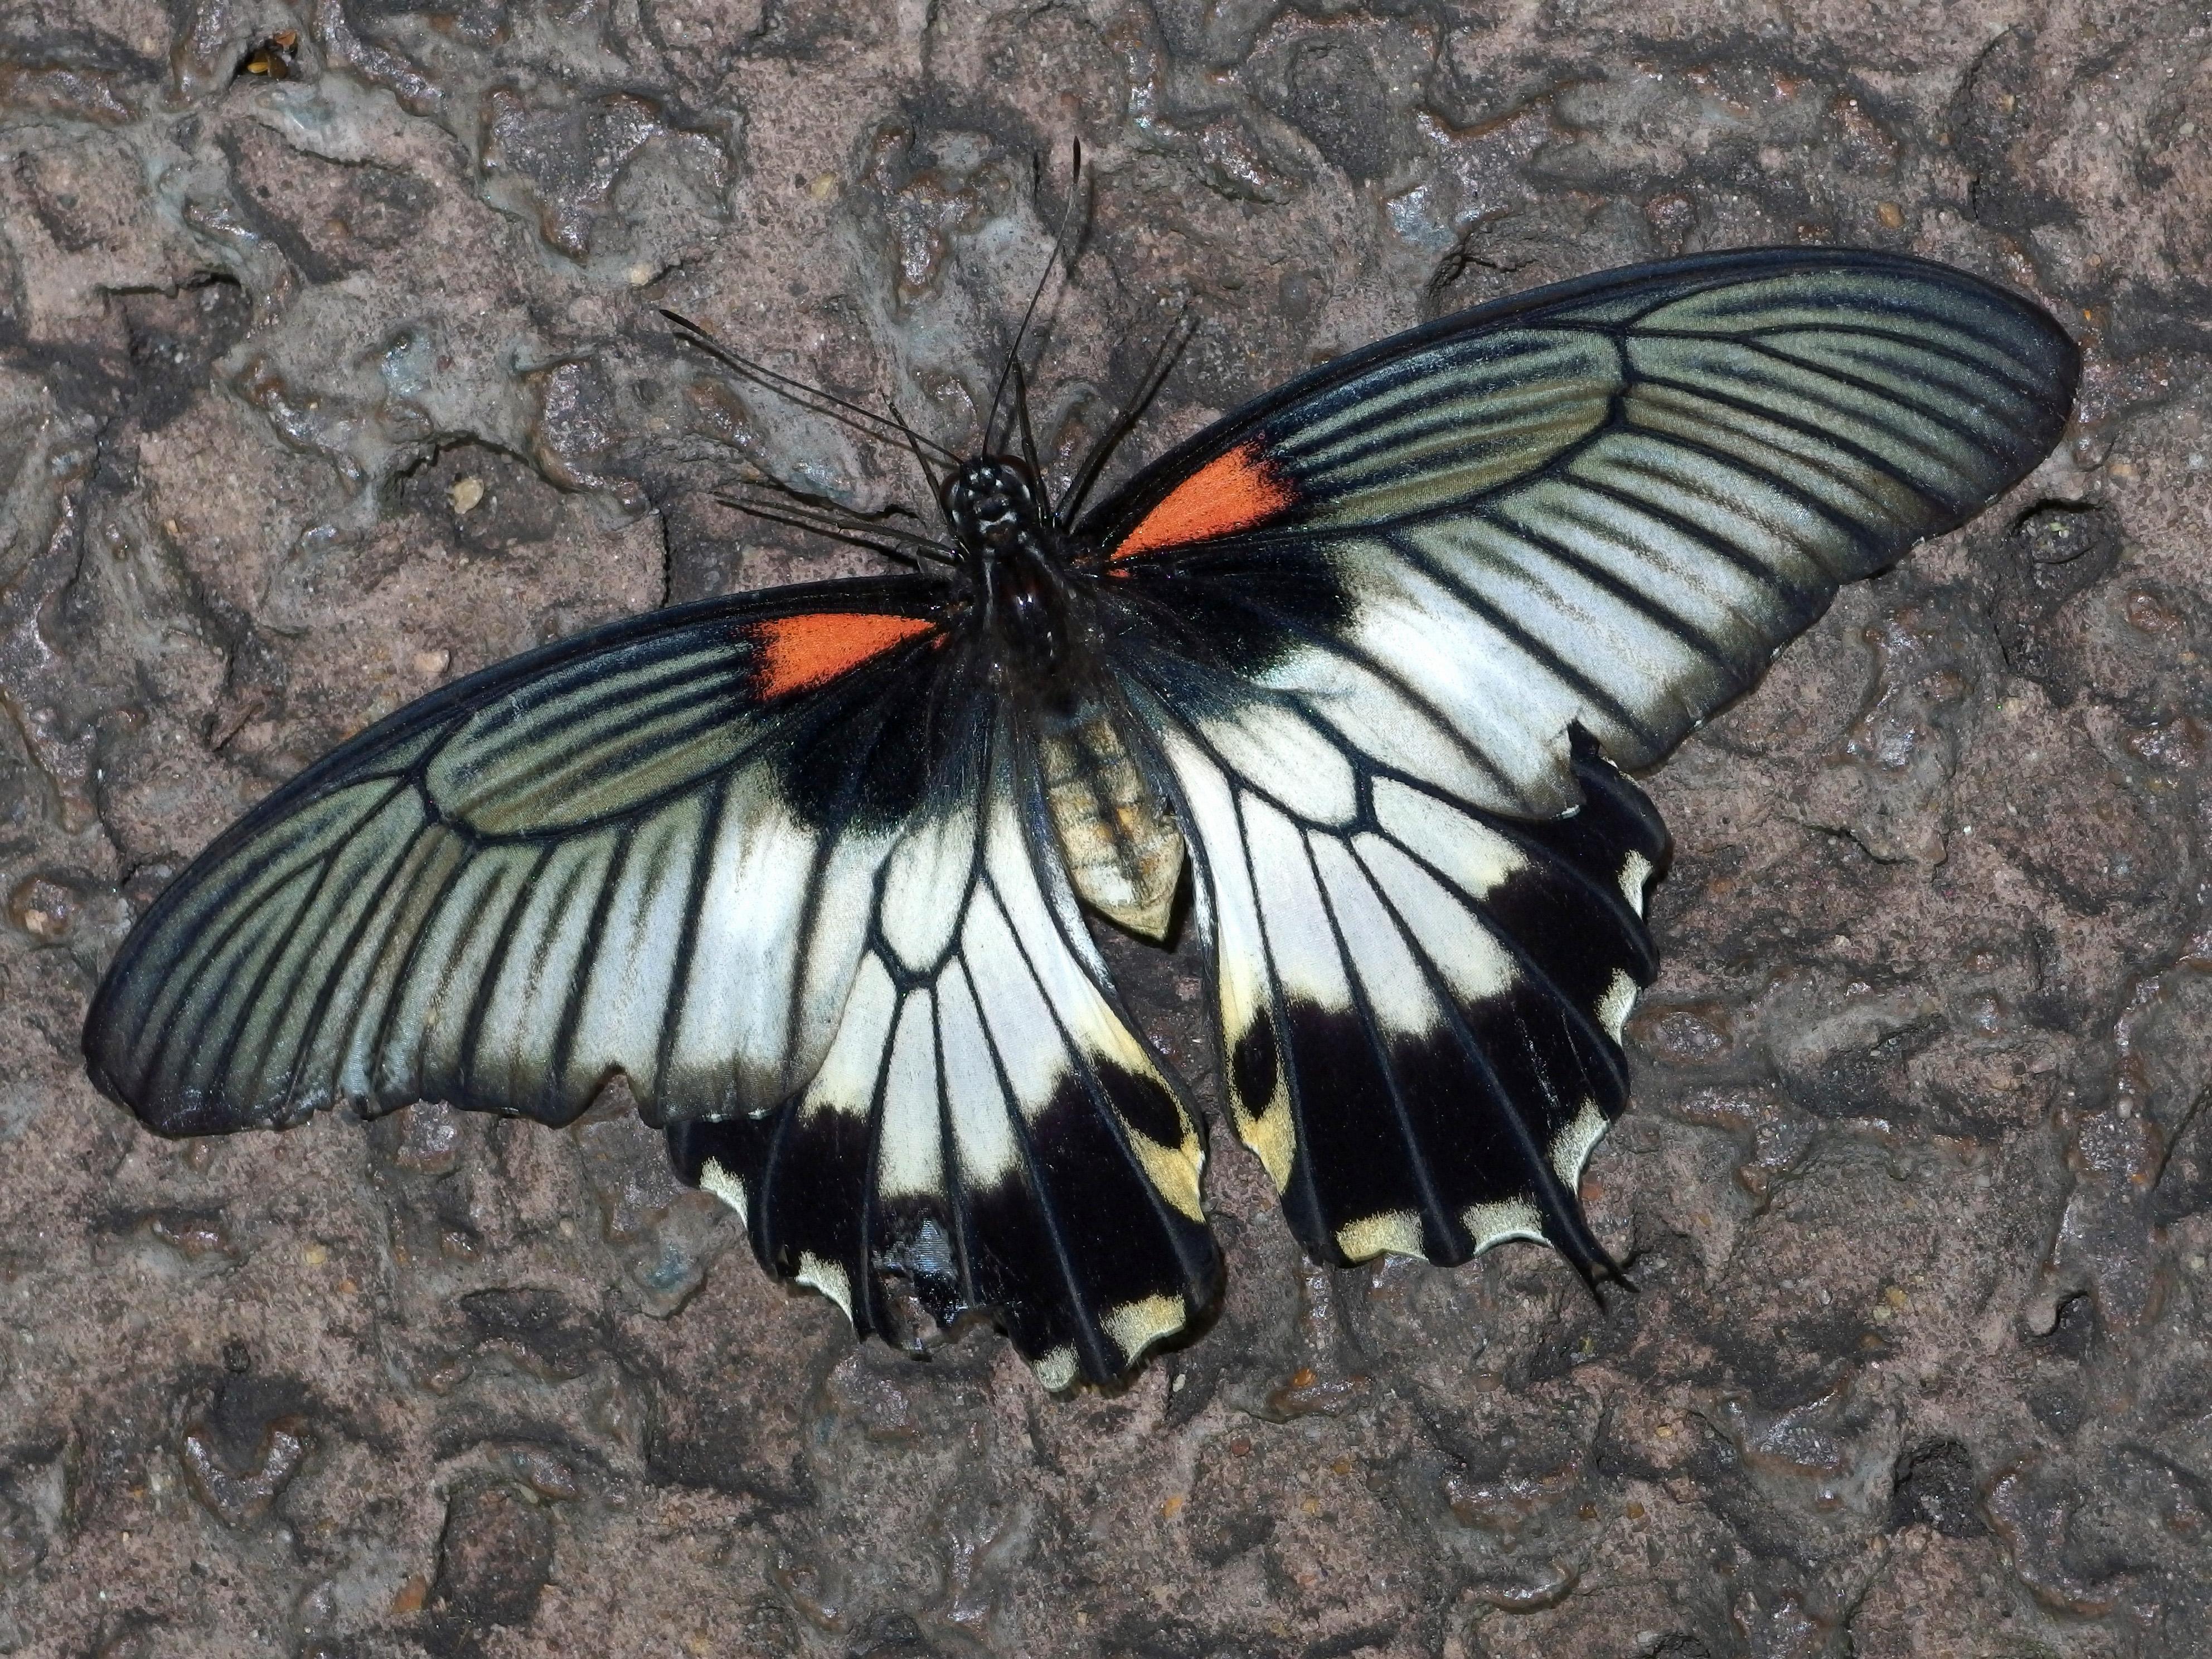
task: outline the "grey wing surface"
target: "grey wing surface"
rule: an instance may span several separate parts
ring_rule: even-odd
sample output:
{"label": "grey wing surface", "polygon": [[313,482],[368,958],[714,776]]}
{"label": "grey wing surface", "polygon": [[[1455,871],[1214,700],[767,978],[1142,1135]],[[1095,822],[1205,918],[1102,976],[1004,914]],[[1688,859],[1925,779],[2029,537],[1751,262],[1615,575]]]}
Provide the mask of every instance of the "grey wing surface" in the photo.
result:
{"label": "grey wing surface", "polygon": [[1664,827],[1621,769],[1648,768],[1752,684],[1837,592],[1980,510],[2033,467],[2064,429],[2080,368],[2075,346],[2040,307],[1966,274],[1901,255],[1778,248],[1705,256],[1572,282],[1437,322],[1319,368],[1188,441],[1088,516],[1081,531],[1120,623],[1111,649],[1195,852],[1229,1110],[1316,1256],[1343,1261],[1395,1250],[1450,1261],[1503,1237],[1545,1237],[1590,1273],[1607,1272],[1574,1193],[1585,1158],[1627,1099],[1620,1026],[1656,967],[1642,911],[1668,855]]}

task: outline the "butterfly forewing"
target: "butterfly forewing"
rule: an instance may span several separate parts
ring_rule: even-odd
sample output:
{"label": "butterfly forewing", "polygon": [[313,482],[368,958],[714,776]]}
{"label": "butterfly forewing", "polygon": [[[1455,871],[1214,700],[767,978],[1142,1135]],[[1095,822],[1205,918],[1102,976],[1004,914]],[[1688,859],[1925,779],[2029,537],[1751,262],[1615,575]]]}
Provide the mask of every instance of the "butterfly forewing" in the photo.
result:
{"label": "butterfly forewing", "polygon": [[[177,1134],[291,1122],[343,1098],[384,1109],[418,1097],[566,1121],[619,1069],[656,1118],[765,1108],[813,1073],[862,947],[873,860],[922,788],[915,763],[881,750],[890,701],[937,674],[933,586],[892,583],[719,601],[654,615],[501,665],[427,699],[351,742],[264,801],[165,891],[112,964],[87,1025],[94,1075],[155,1128]],[[778,643],[802,625],[845,632],[845,673],[805,696],[776,684]],[[826,728],[840,737],[812,772],[791,762]]]}
{"label": "butterfly forewing", "polygon": [[[1869,574],[1992,501],[2043,456],[2063,428],[2079,368],[2075,347],[2041,310],[1965,274],[1913,259],[1859,252],[1778,250],[1713,256],[1590,279],[1447,319],[1328,366],[1188,441],[1085,521],[1116,581],[1183,614],[1219,602],[1285,617],[1238,660],[1260,681],[1357,697],[1379,677],[1411,682],[1489,775],[1458,791],[1469,803],[1516,817],[1549,818],[1575,805],[1565,732],[1582,724],[1617,766],[1644,769],[1756,679],[1775,652],[1824,610],[1838,583]],[[1207,523],[1187,491],[1231,456],[1237,477],[1265,478],[1276,506],[1261,517],[1220,515],[1225,531],[1178,538],[1176,526]]]}
{"label": "butterfly forewing", "polygon": [[1454,1261],[1504,1236],[1547,1237],[1589,1272],[1605,1267],[1573,1195],[1583,1158],[1626,1099],[1621,1024],[1656,968],[1641,911],[1668,854],[1664,827],[1616,767],[1647,768],[1758,678],[1777,650],[1822,612],[1840,582],[1868,575],[1988,504],[2043,456],[2064,425],[2079,366],[2074,346],[2040,309],[1960,272],[1892,255],[1781,249],[1691,259],[1571,283],[1443,321],[1324,367],[1187,442],[1085,521],[1115,615],[1113,656],[1156,743],[1198,860],[1231,1119],[1272,1173],[1302,1237],[1323,1259],[1358,1260],[1388,1249]]}

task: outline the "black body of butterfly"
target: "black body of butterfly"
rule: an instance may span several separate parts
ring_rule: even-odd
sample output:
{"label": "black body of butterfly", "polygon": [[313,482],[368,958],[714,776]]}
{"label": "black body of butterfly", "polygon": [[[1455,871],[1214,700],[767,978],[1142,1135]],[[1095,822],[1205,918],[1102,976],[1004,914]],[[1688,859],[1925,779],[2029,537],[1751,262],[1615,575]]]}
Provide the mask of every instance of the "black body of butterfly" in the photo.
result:
{"label": "black body of butterfly", "polygon": [[1087,514],[1048,504],[1030,457],[987,453],[938,479],[951,562],[915,573],[739,594],[637,617],[485,670],[392,715],[281,787],[210,848],[145,914],[100,986],[84,1035],[92,1077],[155,1131],[178,1136],[289,1125],[342,1100],[374,1113],[422,1099],[563,1123],[621,1072],[685,1176],[737,1209],[765,1267],[831,1295],[860,1330],[888,1333],[902,1286],[941,1322],[987,1310],[1050,1385],[1114,1378],[1205,1315],[1220,1270],[1200,1199],[1201,1121],[1120,1004],[1081,908],[1159,938],[1188,860],[1229,1123],[1263,1163],[1305,1248],[1338,1264],[1396,1251],[1455,1263],[1503,1238],[1547,1239],[1591,1278],[1612,1273],[1576,1197],[1584,1159],[1627,1100],[1621,1024],[1656,967],[1643,910],[1669,855],[1664,826],[1630,781],[1753,683],[1837,591],[1977,513],[2026,474],[2061,434],[2078,377],[2075,346],[2038,306],[1953,269],[1875,252],[1774,249],[1704,256],[1589,277],[1442,319],[1316,368],[1182,444]]}

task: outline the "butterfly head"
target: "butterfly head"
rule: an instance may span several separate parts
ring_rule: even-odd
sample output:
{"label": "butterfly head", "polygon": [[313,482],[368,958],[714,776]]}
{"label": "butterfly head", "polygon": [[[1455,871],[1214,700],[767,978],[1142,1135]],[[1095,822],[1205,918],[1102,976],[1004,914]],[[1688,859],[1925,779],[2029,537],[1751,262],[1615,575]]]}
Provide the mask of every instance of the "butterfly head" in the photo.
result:
{"label": "butterfly head", "polygon": [[1003,558],[1023,548],[1042,552],[1049,544],[1050,514],[1036,474],[1021,460],[1010,456],[985,456],[963,462],[942,484],[939,501],[957,544],[972,557]]}

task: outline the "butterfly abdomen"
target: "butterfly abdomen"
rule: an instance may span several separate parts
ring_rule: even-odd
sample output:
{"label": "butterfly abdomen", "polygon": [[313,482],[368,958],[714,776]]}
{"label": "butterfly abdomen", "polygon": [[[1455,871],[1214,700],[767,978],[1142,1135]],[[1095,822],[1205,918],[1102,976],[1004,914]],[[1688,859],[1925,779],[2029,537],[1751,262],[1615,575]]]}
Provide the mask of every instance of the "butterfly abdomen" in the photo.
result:
{"label": "butterfly abdomen", "polygon": [[1125,928],[1155,940],[1164,939],[1186,849],[1176,820],[1139,769],[1103,701],[1089,697],[1056,709],[1048,707],[1036,721],[1040,769],[1048,811],[1073,887],[1085,902]]}

